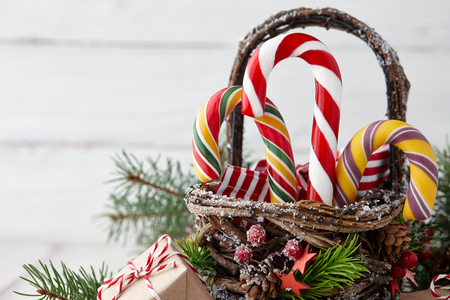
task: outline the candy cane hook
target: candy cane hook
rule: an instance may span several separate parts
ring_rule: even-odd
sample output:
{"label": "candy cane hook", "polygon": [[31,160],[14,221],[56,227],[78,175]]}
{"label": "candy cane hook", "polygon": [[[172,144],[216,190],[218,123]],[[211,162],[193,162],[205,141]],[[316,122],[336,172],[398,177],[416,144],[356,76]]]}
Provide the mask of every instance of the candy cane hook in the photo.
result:
{"label": "candy cane hook", "polygon": [[335,164],[339,126],[342,82],[339,68],[336,61],[324,44],[310,35],[299,33],[292,33],[285,35],[280,35],[267,41],[257,49],[248,64],[244,75],[243,84],[242,113],[253,118],[262,116],[264,112],[267,84],[270,73],[279,62],[290,57],[298,57],[303,59],[311,66],[315,78],[316,94],[311,142],[309,179],[307,196],[307,200],[317,200],[332,205],[333,189],[335,174]]}
{"label": "candy cane hook", "polygon": [[438,177],[438,171],[435,154],[427,139],[414,127],[404,122],[395,120],[385,120],[371,123],[357,132],[344,150],[339,160],[336,170],[336,181],[334,195],[334,200],[339,207],[355,202],[356,198],[357,189],[363,173],[369,159],[372,153],[381,146],[388,143],[394,145],[403,150],[409,161],[410,167],[410,181],[405,204],[403,211],[403,217],[412,220],[421,220],[428,219],[431,215],[437,193]]}
{"label": "candy cane hook", "polygon": [[[219,178],[220,174],[220,161],[218,141],[219,133],[221,125],[234,108],[240,106],[241,102],[242,88],[239,86],[233,86],[222,90],[214,94],[201,108],[194,124],[193,137],[193,160],[196,173],[199,179],[203,182],[208,182]],[[291,141],[283,119],[277,108],[268,98],[265,104],[266,112],[262,117],[256,118],[254,120],[263,139],[265,150],[266,159],[268,164],[268,170],[271,200],[273,202],[292,202],[296,201],[298,192]]]}

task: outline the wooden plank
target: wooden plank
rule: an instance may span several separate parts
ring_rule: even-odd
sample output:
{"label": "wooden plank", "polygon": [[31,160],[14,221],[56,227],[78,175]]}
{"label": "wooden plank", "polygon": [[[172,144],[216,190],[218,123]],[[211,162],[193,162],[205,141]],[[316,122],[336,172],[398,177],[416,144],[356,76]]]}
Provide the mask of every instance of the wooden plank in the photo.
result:
{"label": "wooden plank", "polygon": [[[182,151],[190,151],[191,125],[200,106],[216,91],[225,87],[234,51],[226,50],[193,51],[131,50],[40,47],[0,47],[0,64],[6,67],[0,71],[0,93],[4,102],[0,115],[0,135],[2,143],[13,146],[21,143],[25,147],[43,145],[63,145],[77,147],[95,147],[99,145],[139,145],[147,147],[177,147]],[[383,75],[374,56],[368,48],[352,52],[330,46],[340,65],[344,83],[340,146],[344,147],[355,131],[367,123],[384,117],[386,104]],[[449,127],[444,115],[448,110],[444,80],[446,76],[440,75],[448,64],[445,53],[405,53],[401,60],[412,85],[408,115],[413,124],[424,132],[435,145],[445,146],[444,137]],[[279,106],[293,135],[294,148],[302,155],[308,152],[312,113],[314,86],[310,69],[303,61],[294,59],[280,65],[272,72],[267,95]],[[250,124],[248,138],[252,149],[260,149],[259,136]],[[442,126],[435,128],[429,123],[436,115],[442,118]],[[433,102],[433,110],[424,107],[427,97]],[[342,37],[347,34],[338,32]]]}
{"label": "wooden plank", "polygon": [[[0,212],[0,236],[2,241],[17,242],[23,241],[49,243],[69,243],[73,242],[92,243],[106,242],[108,218],[93,218],[108,211],[105,206],[109,195],[113,190],[114,185],[104,183],[116,177],[111,174],[114,170],[114,165],[110,157],[121,151],[121,145],[112,148],[78,149],[47,147],[27,148],[0,148],[0,163],[5,171],[0,172],[0,179],[3,183],[0,189],[0,199],[2,199],[2,208]],[[157,149],[130,147],[127,149],[133,152],[141,159],[150,156],[156,158],[163,148]],[[166,149],[161,162],[165,165],[165,157],[169,156],[185,160],[191,155],[187,150],[181,155],[175,150]]]}
{"label": "wooden plank", "polygon": [[352,15],[373,27],[387,40],[395,45],[410,46],[422,48],[438,46],[448,47],[450,21],[446,18],[450,7],[449,1],[436,1],[429,5],[416,1],[412,2],[407,0],[395,1],[384,0],[368,3],[348,0],[336,2],[328,0],[305,0],[301,2],[291,0],[281,1],[260,0],[256,6],[254,2],[233,0],[224,2],[215,2],[198,0],[194,1],[120,1],[122,0],[95,2],[86,0],[63,2],[55,0],[45,0],[37,2],[30,0],[0,1],[0,37],[5,39],[30,38],[47,38],[80,40],[185,42],[230,43],[234,45],[251,27],[260,23],[276,12],[301,6],[310,7],[335,7]]}

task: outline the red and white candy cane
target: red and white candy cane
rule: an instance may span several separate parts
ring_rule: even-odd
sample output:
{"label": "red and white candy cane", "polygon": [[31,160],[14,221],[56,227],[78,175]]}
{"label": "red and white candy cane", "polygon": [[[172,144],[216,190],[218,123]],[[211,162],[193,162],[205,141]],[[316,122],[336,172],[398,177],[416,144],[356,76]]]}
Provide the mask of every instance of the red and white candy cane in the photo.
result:
{"label": "red and white candy cane", "polygon": [[437,289],[450,290],[450,286],[443,286],[435,285],[436,282],[441,279],[445,279],[450,280],[450,274],[440,274],[433,279],[430,285],[430,289],[431,293],[435,298],[440,299],[450,300],[450,295],[444,296],[442,296],[438,294],[435,292],[435,288]]}
{"label": "red and white candy cane", "polygon": [[266,96],[267,83],[271,70],[281,61],[290,57],[298,57],[304,59],[311,67],[315,78],[316,94],[312,132],[312,145],[310,153],[310,166],[307,199],[321,201],[327,204],[332,204],[336,154],[339,125],[342,83],[340,71],[336,61],[326,46],[320,41],[309,35],[301,33],[292,33],[285,35],[280,35],[267,41],[257,49],[247,65],[243,81],[242,113],[253,118],[263,116]]}
{"label": "red and white candy cane", "polygon": [[[221,124],[234,108],[240,106],[241,102],[242,88],[238,85],[221,90],[208,99],[200,110],[194,124],[193,137],[193,158],[194,168],[199,179],[203,182],[207,182],[219,178],[220,174],[220,162],[218,140]],[[276,203],[283,202],[293,202],[297,200],[297,195],[298,191],[297,187],[293,155],[290,137],[282,117],[275,105],[268,98],[265,104],[266,111],[262,117],[254,119],[263,140],[268,168],[271,201]]]}
{"label": "red and white candy cane", "polygon": [[[147,286],[154,299],[161,300],[161,299],[152,286],[148,276],[153,275],[161,271],[171,268],[176,267],[176,262],[172,261],[166,264],[159,265],[167,259],[175,255],[180,256],[190,267],[197,275],[203,284],[206,286],[206,284],[201,277],[198,271],[190,263],[185,255],[175,251],[167,253],[168,248],[171,244],[171,237],[168,235],[162,235],[157,241],[151,250],[145,265],[139,268],[136,268],[131,261],[127,263],[131,270],[104,281],[98,292],[97,297],[98,300],[102,300],[102,295],[105,290],[117,284],[118,284],[115,294],[109,300],[114,300],[118,299],[121,293],[134,282],[142,277],[146,282]],[[167,240],[166,244],[162,249],[157,252],[156,251],[159,245],[163,240]]]}

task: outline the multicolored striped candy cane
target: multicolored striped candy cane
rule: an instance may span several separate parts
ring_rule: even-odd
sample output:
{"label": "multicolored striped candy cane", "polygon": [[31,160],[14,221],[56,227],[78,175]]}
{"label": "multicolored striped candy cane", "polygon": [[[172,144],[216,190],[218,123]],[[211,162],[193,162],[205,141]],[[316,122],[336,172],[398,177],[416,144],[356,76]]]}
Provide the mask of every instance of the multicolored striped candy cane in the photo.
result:
{"label": "multicolored striped candy cane", "polygon": [[310,64],[314,74],[316,87],[316,94],[312,134],[312,145],[310,153],[310,166],[307,199],[321,201],[327,204],[332,204],[336,154],[340,115],[340,110],[342,83],[340,71],[336,61],[326,46],[314,37],[300,33],[293,33],[285,35],[281,35],[269,40],[257,49],[247,65],[243,81],[242,113],[253,118],[262,116],[264,112],[267,84],[271,70],[281,61],[290,57],[300,57]]}
{"label": "multicolored striped candy cane", "polygon": [[207,182],[220,178],[221,166],[218,142],[221,125],[234,108],[240,105],[242,96],[242,88],[239,86],[232,86],[234,87],[225,88],[214,94],[211,98],[207,100],[201,108],[194,123],[192,144],[193,142],[193,162],[195,171],[200,181]]}
{"label": "multicolored striped candy cane", "polygon": [[268,170],[271,202],[275,203],[286,202],[292,202],[297,201],[298,190],[296,177],[295,166],[290,137],[283,119],[275,105],[268,99],[266,99],[265,112],[263,116],[254,119],[264,142],[265,155],[268,166]]}
{"label": "multicolored striped candy cane", "polygon": [[[193,139],[193,160],[196,173],[199,179],[203,182],[207,182],[219,178],[220,174],[220,161],[218,139],[221,124],[234,108],[241,104],[242,87],[238,86],[234,86],[222,90],[213,95],[202,107],[194,124]],[[268,168],[271,202],[292,202],[297,200],[297,188],[293,155],[290,138],[283,119],[275,105],[268,98],[265,105],[265,114],[261,117],[254,119],[264,142],[266,159],[268,163]]]}
{"label": "multicolored striped candy cane", "polygon": [[405,205],[403,211],[404,218],[412,220],[423,220],[429,218],[434,205],[435,198],[437,193],[438,175],[437,165],[435,155],[432,148],[426,138],[415,128],[408,124],[401,121],[393,120],[386,120],[372,123],[366,126],[356,133],[343,152],[336,168],[336,181],[334,195],[334,201],[340,207],[355,202],[357,189],[363,173],[369,159],[374,150],[387,143],[394,145],[403,150],[409,161],[410,167],[410,182]]}

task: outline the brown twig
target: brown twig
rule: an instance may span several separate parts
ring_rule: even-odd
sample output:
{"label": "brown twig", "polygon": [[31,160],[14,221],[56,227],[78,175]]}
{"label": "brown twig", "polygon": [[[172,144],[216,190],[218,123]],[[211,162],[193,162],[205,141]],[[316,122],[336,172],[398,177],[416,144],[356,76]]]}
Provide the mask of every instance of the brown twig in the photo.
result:
{"label": "brown twig", "polygon": [[218,276],[213,279],[213,282],[216,286],[223,287],[226,289],[237,293],[244,294],[244,293],[239,287],[240,281],[232,277]]}
{"label": "brown twig", "polygon": [[217,229],[213,227],[213,226],[209,223],[202,227],[197,236],[196,244],[200,244],[201,246],[201,243],[206,241],[208,238],[208,237],[212,236],[215,231],[217,231]]}
{"label": "brown twig", "polygon": [[177,210],[166,211],[158,213],[146,214],[125,215],[124,215],[120,213],[113,215],[112,214],[107,216],[110,220],[114,221],[119,220],[131,219],[135,221],[136,220],[143,218],[151,218],[161,216],[165,216],[178,213],[183,213],[186,211],[184,210],[185,209],[177,211]]}
{"label": "brown twig", "polygon": [[206,246],[209,250],[211,255],[217,262],[228,270],[234,275],[237,275],[239,272],[240,266],[232,261],[228,260],[217,251],[212,242],[207,241],[205,244]]}
{"label": "brown twig", "polygon": [[[316,233],[320,230],[348,233],[353,233],[367,231],[377,229],[389,224],[394,217],[400,212],[403,206],[406,197],[393,194],[386,190],[385,195],[392,197],[391,202],[380,205],[375,208],[375,204],[372,203],[372,209],[365,211],[360,210],[360,206],[370,204],[364,197],[360,203],[352,206],[353,215],[346,215],[347,209],[337,209],[322,203],[320,204],[308,201],[301,201],[294,204],[280,203],[264,203],[218,196],[205,191],[204,186],[195,186],[190,190],[185,198],[187,202],[189,210],[197,215],[212,217],[216,215],[219,209],[222,217],[245,218],[249,218],[262,217],[271,220],[281,228],[290,232],[291,225],[297,226],[307,231]],[[239,236],[243,233],[234,230]],[[359,211],[362,214],[354,214]],[[218,225],[214,227],[222,228]]]}
{"label": "brown twig", "polygon": [[246,234],[239,230],[235,225],[230,222],[228,218],[220,218],[214,215],[209,215],[208,219],[211,225],[213,225],[216,229],[220,230],[226,234],[227,236],[236,241],[240,244],[248,244]]}
{"label": "brown twig", "polygon": [[45,296],[50,299],[56,299],[63,300],[67,300],[67,299],[59,295],[52,291],[47,291],[42,289],[38,289],[36,292],[41,295]]}
{"label": "brown twig", "polygon": [[392,265],[390,263],[374,259],[372,259],[368,257],[364,257],[360,259],[365,262],[365,267],[372,271],[379,272],[383,271],[384,272],[390,272],[391,270]]}
{"label": "brown twig", "polygon": [[131,174],[127,174],[125,178],[126,180],[130,181],[134,184],[143,184],[162,191],[179,198],[184,198],[185,195],[183,194],[178,193],[174,191],[159,185],[154,184],[142,178],[141,177],[141,173],[137,171],[136,175]]}
{"label": "brown twig", "polygon": [[361,238],[368,248],[371,254],[375,257],[377,256],[372,246],[368,240],[365,233],[364,232],[360,234],[360,238]]}

